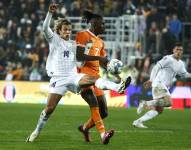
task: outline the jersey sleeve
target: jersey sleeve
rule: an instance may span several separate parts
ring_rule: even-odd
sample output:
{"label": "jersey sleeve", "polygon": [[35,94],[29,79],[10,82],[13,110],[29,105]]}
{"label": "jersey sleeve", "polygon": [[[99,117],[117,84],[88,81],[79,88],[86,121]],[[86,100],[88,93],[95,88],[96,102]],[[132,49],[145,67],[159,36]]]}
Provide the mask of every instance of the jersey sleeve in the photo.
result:
{"label": "jersey sleeve", "polygon": [[100,56],[105,57],[107,56],[107,54],[105,50],[105,49],[104,45],[100,52]]}
{"label": "jersey sleeve", "polygon": [[164,56],[160,61],[159,60],[157,64],[161,67],[159,68],[163,68],[167,66],[170,62],[170,58],[167,57],[169,56]]}
{"label": "jersey sleeve", "polygon": [[78,32],[76,36],[76,40],[77,46],[86,47],[87,42],[88,44],[89,39],[85,32]]}
{"label": "jersey sleeve", "polygon": [[43,32],[46,40],[49,42],[52,40],[53,36],[53,32],[49,26],[50,26],[50,22],[52,17],[52,13],[48,12],[45,19],[43,23]]}
{"label": "jersey sleeve", "polygon": [[182,61],[182,66],[178,73],[178,75],[184,78],[189,74],[186,69],[184,63]]}

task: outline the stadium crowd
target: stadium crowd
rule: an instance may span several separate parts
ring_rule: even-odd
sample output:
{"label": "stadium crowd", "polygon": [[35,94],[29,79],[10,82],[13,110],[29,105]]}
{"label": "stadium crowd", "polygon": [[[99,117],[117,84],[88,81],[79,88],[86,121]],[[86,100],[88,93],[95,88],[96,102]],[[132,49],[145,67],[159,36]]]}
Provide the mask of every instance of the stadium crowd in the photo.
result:
{"label": "stadium crowd", "polygon": [[[116,17],[128,14],[141,14],[145,16],[146,22],[145,37],[146,35],[146,47],[142,51],[146,54],[144,58],[137,58],[135,64],[129,64],[125,66],[123,74],[127,72],[134,75],[136,80],[140,82],[148,77],[153,63],[153,54],[159,54],[163,55],[172,53],[173,44],[177,41],[182,41],[184,37],[189,43],[191,39],[191,32],[190,28],[185,28],[186,35],[182,38],[182,23],[191,21],[191,0],[172,0],[167,2],[164,0],[57,0],[56,2],[60,4],[57,14],[59,16],[81,16],[84,9],[109,17]],[[44,80],[48,80],[45,68],[45,64],[48,52],[48,46],[42,34],[42,24],[48,8],[49,2],[48,0],[1,0],[0,3],[0,79],[15,80],[28,80],[33,81]],[[184,60],[188,71],[191,72],[191,59],[190,52],[191,44],[184,45],[187,56]],[[144,47],[141,47],[138,43],[134,50],[138,52]]]}

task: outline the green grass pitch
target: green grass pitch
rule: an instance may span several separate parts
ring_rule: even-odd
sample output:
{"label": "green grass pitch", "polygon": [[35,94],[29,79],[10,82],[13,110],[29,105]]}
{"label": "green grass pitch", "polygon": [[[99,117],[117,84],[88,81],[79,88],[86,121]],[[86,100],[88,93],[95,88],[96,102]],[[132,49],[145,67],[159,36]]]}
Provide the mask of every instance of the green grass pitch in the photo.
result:
{"label": "green grass pitch", "polygon": [[44,105],[24,104],[6,104],[0,103],[0,150],[186,150],[191,149],[191,111],[188,109],[184,111],[178,110],[165,110],[162,115],[144,124],[150,127],[147,129],[139,129],[135,128],[131,125],[133,120],[137,118],[136,109],[116,108],[109,108],[109,117],[105,121],[105,125],[106,129],[112,128],[115,130],[115,134],[108,145],[102,145],[100,141],[100,137],[95,128],[91,131],[92,142],[88,143],[84,142],[82,135],[77,130],[78,125],[84,122],[89,116],[89,110],[88,106],[58,106],[56,110],[46,125],[41,134],[35,142],[31,143],[25,143],[26,138],[36,126],[37,120],[41,111],[44,107]]}

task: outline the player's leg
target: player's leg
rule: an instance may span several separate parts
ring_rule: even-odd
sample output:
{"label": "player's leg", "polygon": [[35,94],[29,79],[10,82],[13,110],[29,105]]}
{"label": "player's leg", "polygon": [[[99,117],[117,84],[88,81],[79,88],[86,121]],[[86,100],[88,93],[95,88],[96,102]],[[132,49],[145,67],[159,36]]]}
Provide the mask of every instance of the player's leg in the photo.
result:
{"label": "player's leg", "polygon": [[[96,96],[99,107],[99,111],[102,119],[104,119],[106,116],[107,118],[108,112],[106,98],[105,99],[104,91],[99,89],[98,88],[94,86],[94,90],[93,88],[94,93]],[[93,119],[90,118],[86,123],[88,129],[89,129],[93,127],[94,127],[94,122],[90,121]]]}
{"label": "player's leg", "polygon": [[[98,103],[96,97],[91,89],[88,89],[84,91],[81,94],[82,98],[89,104],[91,113],[91,117],[93,121],[94,122],[97,129],[100,133],[102,139],[105,133],[105,129],[103,121],[101,118],[99,111]],[[83,127],[84,131],[86,129],[85,124]]]}
{"label": "player's leg", "polygon": [[87,87],[93,85],[94,85],[100,89],[105,90],[113,90],[118,92],[119,93],[123,93],[124,91],[129,85],[131,81],[131,77],[128,77],[125,82],[121,82],[120,84],[117,84],[108,80],[102,79],[103,78],[99,78],[92,76],[88,75],[84,75],[80,80],[78,83],[81,89],[82,88]]}
{"label": "player's leg", "polygon": [[166,107],[170,107],[172,104],[171,97],[169,92],[167,88],[166,87],[166,86],[158,84],[160,85],[157,86],[152,88],[153,98],[154,98],[153,100],[145,101],[140,101],[139,105],[137,109],[137,114],[140,114],[144,108],[145,107],[157,106]]}
{"label": "player's leg", "polygon": [[143,122],[150,120],[154,118],[163,112],[164,107],[158,106],[154,106],[156,107],[152,107],[152,109],[147,112],[141,117],[133,122],[133,126],[140,128],[146,128],[148,127],[144,125]]}
{"label": "player's leg", "polygon": [[[96,96],[99,107],[99,111],[102,119],[105,119],[103,118],[107,117],[108,114],[106,100],[104,94],[104,92],[103,91],[99,89],[94,86],[94,93]],[[79,126],[79,128],[80,130],[83,126],[84,131],[86,131],[86,135],[88,134],[88,138],[89,136],[89,132],[88,132],[89,130],[90,129],[95,126],[94,122],[91,116],[84,124]],[[86,99],[85,95],[86,96],[84,93],[83,98]]]}
{"label": "player's leg", "polygon": [[159,83],[153,87],[152,86],[152,90],[153,100],[147,101],[140,101],[139,105],[137,109],[137,113],[140,114],[144,108],[144,107],[159,106],[164,107],[168,107],[172,105],[171,99],[169,91],[165,85],[160,83]]}
{"label": "player's leg", "polygon": [[[103,121],[100,115],[100,110],[98,106],[97,99],[95,95],[92,90],[88,89],[87,91],[87,89],[81,93],[82,98],[89,104],[91,112],[91,116],[89,120],[83,125],[79,126],[78,130],[79,129],[82,132],[84,136],[86,141],[88,142],[90,141],[90,137],[89,134],[88,129],[95,125],[97,129],[100,133],[100,134],[103,144],[108,144],[109,140],[113,135],[114,131],[112,130],[105,132],[105,129]],[[96,100],[96,104],[95,102]]]}
{"label": "player's leg", "polygon": [[38,136],[45,125],[48,119],[52,113],[55,109],[57,104],[61,98],[63,96],[56,94],[52,94],[51,92],[48,97],[48,102],[45,108],[41,113],[37,124],[35,129],[29,137],[27,138],[27,142],[33,142],[37,137]]}
{"label": "player's leg", "polygon": [[106,100],[105,95],[100,95],[102,96],[97,96],[98,104],[99,104],[100,114],[102,118],[103,119],[107,117],[108,115],[108,111],[107,104]]}
{"label": "player's leg", "polygon": [[50,92],[47,100],[47,104],[45,108],[41,113],[37,124],[35,129],[27,139],[27,142],[33,142],[38,136],[45,125],[47,121],[50,116],[54,111],[58,103],[62,97],[62,95],[64,95],[66,93],[67,89],[65,86],[62,86],[58,87],[50,87]]}
{"label": "player's leg", "polygon": [[141,117],[133,122],[133,124],[134,126],[142,128],[146,128],[147,127],[143,125],[143,122],[150,120],[154,118],[160,114],[163,110],[162,108],[164,107],[168,107],[172,105],[170,94],[166,87],[160,85],[156,87],[153,87],[152,91],[154,100],[148,101],[142,101],[139,106],[137,110],[137,112],[141,112],[144,107],[151,107],[155,108],[147,112]]}

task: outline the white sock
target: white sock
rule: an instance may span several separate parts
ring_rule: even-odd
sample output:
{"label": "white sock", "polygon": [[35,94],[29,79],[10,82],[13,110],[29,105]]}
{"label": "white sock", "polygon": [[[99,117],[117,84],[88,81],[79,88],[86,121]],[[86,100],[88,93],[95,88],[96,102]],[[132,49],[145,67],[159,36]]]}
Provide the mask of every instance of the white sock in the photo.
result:
{"label": "white sock", "polygon": [[39,133],[41,131],[45,125],[49,117],[49,116],[46,115],[45,111],[44,109],[41,113],[36,127],[35,132]]}
{"label": "white sock", "polygon": [[101,78],[100,77],[97,81],[96,79],[95,86],[99,88],[99,89],[106,90],[112,90],[117,91],[119,87],[120,84],[117,84],[113,82],[106,80],[105,80]]}
{"label": "white sock", "polygon": [[102,140],[104,138],[105,132],[104,132],[100,134]]}
{"label": "white sock", "polygon": [[146,106],[156,106],[158,102],[158,100],[148,100],[150,101],[145,101]]}
{"label": "white sock", "polygon": [[149,111],[143,115],[143,116],[138,119],[139,121],[143,122],[151,119],[155,117],[159,114],[156,110],[151,110]]}

